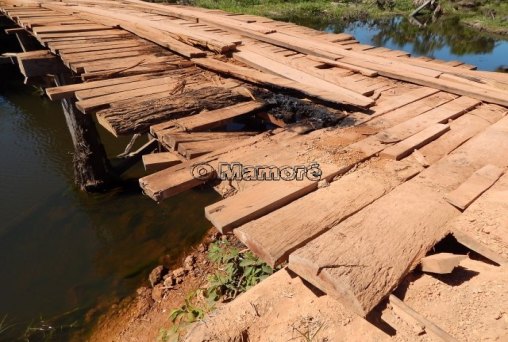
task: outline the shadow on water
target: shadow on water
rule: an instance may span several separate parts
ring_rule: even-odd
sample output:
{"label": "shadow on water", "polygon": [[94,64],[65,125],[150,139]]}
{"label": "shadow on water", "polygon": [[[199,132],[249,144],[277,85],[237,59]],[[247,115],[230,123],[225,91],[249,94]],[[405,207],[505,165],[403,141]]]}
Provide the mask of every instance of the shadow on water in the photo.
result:
{"label": "shadow on water", "polygon": [[[147,272],[166,255],[176,262],[185,250],[199,241],[210,225],[204,218],[203,207],[219,199],[218,195],[210,189],[198,189],[158,204],[142,194],[136,182],[127,182],[125,186],[104,194],[85,194],[74,188],[72,171],[72,145],[60,106],[38,95],[35,89],[23,85],[18,71],[11,67],[1,66],[0,101],[0,154],[2,158],[0,173],[0,322],[7,315],[3,326],[15,324],[0,336],[0,340],[10,340],[23,335],[30,325],[30,342],[53,333],[54,340],[65,340],[74,332],[88,329],[99,313],[111,303],[129,295],[147,279]],[[109,154],[114,155],[126,146],[104,135]]]}

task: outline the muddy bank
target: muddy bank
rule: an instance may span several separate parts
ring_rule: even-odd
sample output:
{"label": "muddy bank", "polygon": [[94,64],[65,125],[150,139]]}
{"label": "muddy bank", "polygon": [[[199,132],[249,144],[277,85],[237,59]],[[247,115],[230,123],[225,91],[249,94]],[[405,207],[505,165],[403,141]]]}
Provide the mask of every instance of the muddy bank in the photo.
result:
{"label": "muddy bank", "polygon": [[137,290],[135,294],[110,307],[107,313],[102,316],[88,337],[89,341],[154,341],[158,339],[162,329],[169,329],[171,325],[169,318],[170,311],[182,305],[187,295],[204,284],[212,270],[212,265],[206,256],[209,244],[221,237],[212,227],[200,243],[194,247],[179,260],[170,266],[170,262],[160,265],[153,269],[144,285]]}

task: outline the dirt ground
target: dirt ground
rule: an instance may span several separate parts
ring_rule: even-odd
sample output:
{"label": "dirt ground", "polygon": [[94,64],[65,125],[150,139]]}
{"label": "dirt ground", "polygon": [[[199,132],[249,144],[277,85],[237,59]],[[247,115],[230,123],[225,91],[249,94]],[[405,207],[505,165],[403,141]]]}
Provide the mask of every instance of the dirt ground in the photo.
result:
{"label": "dirt ground", "polygon": [[[427,342],[435,340],[433,336],[418,328],[406,318],[401,317],[384,303],[367,321],[355,315],[337,301],[305,283],[298,277],[283,269],[228,304],[221,304],[202,321],[187,328],[182,335],[189,334],[182,340],[189,341],[377,341],[383,340]],[[409,306],[453,336],[459,341],[508,341],[508,267],[490,264],[484,260],[465,259],[450,275],[425,274],[417,270],[410,274],[394,293]],[[160,341],[161,329],[170,329],[169,312],[181,305],[188,293],[204,285],[207,277],[213,270],[205,254],[209,243],[217,237],[212,229],[203,242],[183,262],[185,276],[175,277],[171,273],[160,281],[154,288],[144,287],[139,289],[135,300],[114,306],[99,322],[89,341]]]}

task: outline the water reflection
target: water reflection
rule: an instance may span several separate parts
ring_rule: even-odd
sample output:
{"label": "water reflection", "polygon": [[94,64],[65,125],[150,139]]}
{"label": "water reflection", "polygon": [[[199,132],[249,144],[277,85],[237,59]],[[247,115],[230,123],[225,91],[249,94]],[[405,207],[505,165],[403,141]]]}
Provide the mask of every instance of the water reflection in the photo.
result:
{"label": "water reflection", "polygon": [[412,52],[421,55],[431,55],[436,51],[448,46],[451,53],[459,56],[467,54],[483,54],[492,52],[495,47],[496,41],[493,37],[480,34],[476,31],[465,27],[460,23],[458,18],[451,18],[438,20],[425,26],[420,27],[412,23],[406,17],[397,17],[373,22],[362,23],[361,25],[376,29],[377,33],[372,36],[372,41],[375,46],[386,46],[389,42],[401,47],[411,42],[413,48]]}
{"label": "water reflection", "polygon": [[[15,324],[9,331],[9,335],[0,336],[9,340],[24,334],[26,327],[46,328],[40,319],[55,327],[73,327],[54,332],[53,340],[67,340],[67,334],[82,328],[87,328],[103,307],[132,293],[145,279],[152,266],[158,263],[161,256],[169,255],[169,260],[176,260],[186,248],[197,242],[210,225],[203,216],[203,207],[220,198],[213,190],[201,189],[189,192],[159,205],[142,194],[136,182],[108,193],[91,195],[80,192],[74,187],[72,169],[72,145],[60,106],[39,96],[29,87],[23,85],[19,71],[2,66],[0,88],[0,154],[2,158],[0,176],[0,320],[7,314],[7,322]],[[114,155],[125,146],[105,137],[109,155]],[[37,330],[30,330],[32,337],[44,335]],[[89,310],[98,307],[90,315]]]}
{"label": "water reflection", "polygon": [[506,71],[508,67],[508,40],[475,30],[461,24],[458,18],[441,18],[433,22],[421,27],[412,23],[405,17],[397,17],[374,20],[366,20],[351,22],[337,20],[323,19],[319,16],[310,16],[306,18],[296,17],[289,17],[284,19],[298,24],[305,25],[323,31],[337,33],[344,32],[352,34],[360,43],[407,51],[416,56],[426,56],[446,60],[458,60],[468,64],[476,65],[480,70]]}

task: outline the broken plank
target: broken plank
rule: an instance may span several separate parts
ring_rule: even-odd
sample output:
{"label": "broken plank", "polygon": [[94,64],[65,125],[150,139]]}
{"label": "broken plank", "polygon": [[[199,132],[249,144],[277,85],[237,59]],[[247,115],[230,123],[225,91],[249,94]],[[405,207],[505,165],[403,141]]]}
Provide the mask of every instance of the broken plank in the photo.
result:
{"label": "broken plank", "polygon": [[[182,141],[177,144],[177,149],[180,154],[188,159],[192,159],[200,156],[236,143],[253,135],[254,134],[246,134],[244,135],[231,132],[233,134],[228,134],[229,136],[216,137],[206,140],[186,141]],[[213,134],[214,132],[210,132]]]}
{"label": "broken plank", "polygon": [[[259,146],[271,146],[273,144],[298,135],[294,131],[286,129],[281,129],[268,133],[262,133],[206,155],[170,168],[140,179],[140,184],[146,195],[157,201],[160,201],[202,184],[216,176],[216,170],[219,162],[240,162],[245,159],[248,163],[249,154],[246,152],[246,148],[254,145]],[[229,155],[234,152],[234,158]],[[203,168],[198,165],[205,165]],[[197,175],[193,174],[198,171]]]}
{"label": "broken plank", "polygon": [[[492,251],[492,247],[487,244],[481,242],[470,233],[463,231],[461,226],[451,231],[452,235],[458,242],[466,247],[490,260],[491,260],[500,265],[508,265],[508,256],[500,254],[493,250]],[[506,245],[501,248],[506,249]]]}
{"label": "broken plank", "polygon": [[427,256],[421,259],[421,270],[426,273],[445,274],[449,274],[459,265],[461,261],[469,257],[466,255],[458,255],[450,253],[439,253]]}

